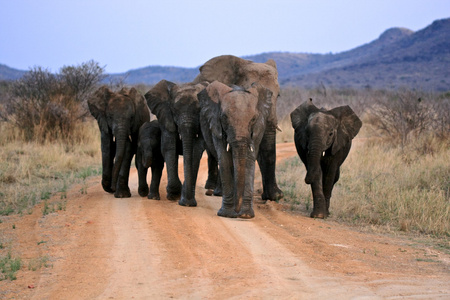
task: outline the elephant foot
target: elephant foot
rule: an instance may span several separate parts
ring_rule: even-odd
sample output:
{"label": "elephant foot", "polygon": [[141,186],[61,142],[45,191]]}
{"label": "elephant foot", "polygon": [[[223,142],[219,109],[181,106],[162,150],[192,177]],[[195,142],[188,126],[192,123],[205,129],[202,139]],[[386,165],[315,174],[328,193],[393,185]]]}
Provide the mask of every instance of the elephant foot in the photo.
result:
{"label": "elephant foot", "polygon": [[214,196],[219,196],[219,197],[223,195],[222,193],[222,189],[218,187],[217,186],[213,193]]}
{"label": "elephant foot", "polygon": [[239,218],[248,219],[254,218],[255,216],[254,210],[251,208],[249,209],[241,210],[238,215]]}
{"label": "elephant foot", "polygon": [[218,216],[230,218],[236,218],[238,217],[238,213],[234,209],[229,209],[222,207],[221,207],[217,214]]}
{"label": "elephant foot", "polygon": [[205,184],[205,189],[209,190],[209,189],[213,190],[215,187],[216,186],[215,181],[211,180],[208,179],[206,183]]}
{"label": "elephant foot", "polygon": [[172,193],[168,192],[167,195],[167,199],[173,201],[180,199],[181,193]]}
{"label": "elephant foot", "polygon": [[131,193],[128,187],[127,189],[123,189],[117,190],[115,191],[114,196],[116,198],[127,198],[131,197]]}
{"label": "elephant foot", "polygon": [[155,193],[154,192],[150,192],[148,195],[148,199],[156,200],[160,200],[160,196],[159,192]]}
{"label": "elephant foot", "polygon": [[114,191],[111,187],[111,183],[109,182],[103,181],[103,179],[101,183],[104,190],[105,191],[109,193],[114,193]]}
{"label": "elephant foot", "polygon": [[173,184],[169,186],[166,188],[167,194],[167,199],[173,201],[180,199],[182,192],[182,187],[181,182],[178,182],[178,184]]}
{"label": "elephant foot", "polygon": [[197,203],[195,199],[193,198],[194,199],[189,199],[189,200],[184,197],[181,197],[181,198],[178,203],[179,203],[179,205],[183,206],[192,207],[196,207],[197,205]]}
{"label": "elephant foot", "polygon": [[284,196],[284,193],[277,187],[276,187],[270,192],[263,192],[261,196],[262,200],[266,200],[277,201],[281,200]]}
{"label": "elephant foot", "polygon": [[315,218],[324,219],[330,216],[330,213],[328,211],[324,212],[317,212],[313,210],[313,211],[310,216],[311,218]]}
{"label": "elephant foot", "polygon": [[143,186],[139,186],[138,191],[139,195],[142,197],[146,197],[149,193],[149,189],[147,185],[141,185]]}
{"label": "elephant foot", "polygon": [[205,193],[205,195],[210,196],[220,196],[218,197],[222,196],[222,191],[217,189],[213,190],[212,189],[208,189]]}

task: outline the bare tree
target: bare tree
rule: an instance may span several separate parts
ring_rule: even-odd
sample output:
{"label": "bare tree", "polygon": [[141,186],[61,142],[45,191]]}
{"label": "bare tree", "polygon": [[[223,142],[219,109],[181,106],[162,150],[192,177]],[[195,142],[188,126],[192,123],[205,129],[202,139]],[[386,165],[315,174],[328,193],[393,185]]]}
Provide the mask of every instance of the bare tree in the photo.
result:
{"label": "bare tree", "polygon": [[34,67],[21,78],[12,84],[9,104],[6,109],[9,120],[24,133],[24,137],[28,140],[35,139],[44,140],[50,137],[55,138],[59,136],[68,137],[72,133],[76,123],[79,119],[83,119],[88,113],[86,101],[94,91],[99,82],[104,79],[103,68],[93,61],[90,61],[79,66],[66,66],[62,68],[59,74],[54,74],[40,67]]}

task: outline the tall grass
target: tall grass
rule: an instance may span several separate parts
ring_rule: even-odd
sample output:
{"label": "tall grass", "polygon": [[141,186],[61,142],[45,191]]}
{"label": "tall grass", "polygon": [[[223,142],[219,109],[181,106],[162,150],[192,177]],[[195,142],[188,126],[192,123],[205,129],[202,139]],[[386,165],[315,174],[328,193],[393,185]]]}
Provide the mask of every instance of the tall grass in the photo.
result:
{"label": "tall grass", "polygon": [[[347,159],[341,167],[341,176],[334,189],[330,209],[333,219],[360,225],[381,225],[386,227],[403,231],[411,231],[443,237],[450,235],[450,148],[448,143],[439,144],[434,154],[419,155],[415,153],[405,155],[400,148],[392,148],[382,144],[357,138]],[[304,211],[312,210],[312,198],[310,186],[304,183],[305,167],[298,157],[294,157],[279,165],[278,181],[285,194],[284,202],[290,205],[292,209]]]}
{"label": "tall grass", "polygon": [[94,175],[101,173],[101,163],[100,142],[97,124],[93,121],[77,123],[76,127],[70,139],[48,142],[29,141],[22,136],[21,132],[7,123],[0,123],[0,162],[0,214],[4,215],[15,212],[25,212],[37,203],[43,200],[47,200],[52,194],[61,193],[63,198],[71,183],[83,181],[86,177],[85,172]]}
{"label": "tall grass", "polygon": [[[353,224],[418,233],[442,237],[450,237],[450,139],[448,109],[449,95],[425,95],[426,106],[417,106],[417,92],[411,97],[401,99],[407,94],[403,92],[389,93],[378,91],[341,92],[337,91],[291,91],[284,96],[291,97],[295,94],[302,99],[296,99],[296,106],[312,95],[317,97],[324,107],[328,107],[349,104],[363,120],[364,125],[354,141],[351,152],[341,168],[341,176],[333,191],[330,210],[333,219]],[[305,167],[297,156],[277,165],[277,180],[285,195],[283,202],[293,210],[304,212],[306,216],[312,208],[312,195],[310,186],[304,183]],[[399,123],[384,123],[383,128],[379,127],[380,122],[373,119],[382,115],[379,110],[373,113],[377,103],[384,103],[384,114],[398,114],[404,111],[408,111],[404,120],[391,119]],[[293,142],[293,132],[288,115],[279,116],[280,126],[284,131],[277,134],[277,142]],[[401,135],[384,134],[384,128],[392,128],[405,121],[408,127],[412,125],[415,118],[424,116],[424,110],[427,115],[417,126]],[[290,113],[289,109],[284,109],[285,104],[278,112]],[[345,95],[349,95],[349,101],[345,103]]]}

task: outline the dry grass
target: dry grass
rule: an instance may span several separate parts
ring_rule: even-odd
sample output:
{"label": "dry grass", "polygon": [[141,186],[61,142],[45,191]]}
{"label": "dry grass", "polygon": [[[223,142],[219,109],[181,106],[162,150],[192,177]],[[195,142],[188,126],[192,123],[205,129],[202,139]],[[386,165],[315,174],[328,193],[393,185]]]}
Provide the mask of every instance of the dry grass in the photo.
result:
{"label": "dry grass", "polygon": [[[398,232],[412,232],[444,238],[450,237],[450,138],[448,129],[450,125],[448,112],[449,94],[424,94],[419,91],[401,91],[395,92],[373,91],[323,90],[302,90],[290,89],[282,91],[282,96],[277,106],[279,125],[283,131],[277,134],[277,143],[293,142],[294,131],[291,126],[289,113],[301,103],[310,98],[320,107],[332,108],[341,105],[350,105],[363,121],[363,126],[354,141],[352,150],[341,168],[341,176],[333,191],[330,210],[333,219],[374,229],[391,230]],[[312,208],[312,196],[310,186],[304,183],[305,167],[297,156],[277,165],[277,179],[285,195],[284,203],[292,209],[308,215]],[[393,124],[394,128],[402,125],[413,126],[400,142],[384,131],[374,119],[374,107],[380,103],[388,103],[387,113],[405,114],[406,119],[394,118],[401,125]],[[411,121],[420,120],[417,125]],[[445,246],[450,248],[448,241]]]}
{"label": "dry grass", "polygon": [[[441,237],[450,237],[450,149],[448,141],[434,141],[434,145],[426,144],[434,150],[425,154],[420,152],[417,144],[407,149],[394,148],[379,141],[362,138],[356,138],[352,149],[347,159],[341,167],[341,177],[333,191],[330,210],[332,214],[332,218],[353,224],[382,226],[387,229],[421,233]],[[284,202],[290,205],[292,209],[306,211],[312,209],[312,199],[310,187],[304,183],[305,167],[297,156],[280,165],[278,175],[278,181],[285,194]]]}
{"label": "dry grass", "polygon": [[65,198],[65,193],[72,183],[84,181],[88,176],[100,174],[101,170],[101,163],[100,142],[97,124],[93,121],[78,124],[69,142],[56,141],[51,143],[25,142],[22,136],[17,131],[4,122],[0,126],[0,155],[2,159],[0,163],[0,214],[8,214],[14,212],[23,212],[37,203],[48,198],[55,193],[61,193],[61,198]]}

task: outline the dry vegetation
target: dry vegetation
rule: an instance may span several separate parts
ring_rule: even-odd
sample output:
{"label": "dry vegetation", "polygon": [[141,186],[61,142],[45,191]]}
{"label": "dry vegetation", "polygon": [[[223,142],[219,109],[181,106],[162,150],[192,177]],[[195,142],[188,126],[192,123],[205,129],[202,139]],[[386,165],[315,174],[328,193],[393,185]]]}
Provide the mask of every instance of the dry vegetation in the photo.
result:
{"label": "dry vegetation", "polygon": [[37,203],[49,199],[52,194],[61,193],[61,202],[57,209],[63,209],[65,194],[72,183],[83,181],[89,176],[100,174],[101,161],[99,136],[97,126],[86,109],[86,101],[97,85],[104,78],[103,71],[96,62],[91,61],[75,67],[63,67],[59,74],[53,74],[48,71],[38,67],[33,68],[20,79],[6,86],[2,86],[0,108],[0,154],[2,158],[0,162],[0,214],[5,215],[15,212],[22,213],[26,211]]}
{"label": "dry vegetation", "polygon": [[[363,121],[363,127],[356,139],[352,151],[342,167],[341,178],[334,191],[331,209],[333,219],[354,224],[443,237],[450,237],[450,138],[450,95],[426,93],[408,90],[395,92],[362,90],[328,90],[325,85],[313,90],[289,88],[283,89],[277,109],[282,131],[277,137],[277,142],[292,142],[294,137],[288,114],[300,104],[310,98],[319,106],[330,108],[340,105],[350,105]],[[64,209],[65,193],[74,182],[82,182],[89,176],[101,174],[101,159],[98,129],[93,119],[86,116],[84,103],[98,80],[92,80],[88,88],[82,89],[79,81],[75,80],[84,72],[90,73],[99,71],[97,79],[101,78],[101,71],[92,64],[83,68],[70,67],[57,78],[49,77],[54,83],[69,73],[72,81],[64,81],[57,84],[58,92],[47,90],[47,96],[26,97],[16,93],[11,106],[6,105],[4,101],[0,102],[0,116],[3,120],[0,124],[0,214],[25,213],[35,204],[55,194],[61,195],[59,207],[50,207],[48,211]],[[312,208],[311,188],[303,182],[305,168],[296,156],[277,166],[278,181],[285,194],[283,202],[292,209],[305,213]],[[14,85],[31,88],[28,82],[20,81]],[[62,84],[68,84],[79,88],[61,88]],[[31,113],[26,110],[38,104],[35,111]],[[70,131],[63,126],[67,120],[70,124]],[[34,78],[31,72],[28,78]],[[66,117],[66,121],[58,119]],[[38,73],[44,70],[36,69]]]}
{"label": "dry vegetation", "polygon": [[69,143],[61,140],[49,142],[25,141],[19,131],[4,123],[0,124],[0,155],[2,159],[0,163],[0,215],[7,215],[14,212],[25,213],[38,202],[47,200],[56,193],[60,194],[61,201],[58,209],[63,208],[66,193],[73,183],[83,183],[88,176],[101,174],[101,163],[100,144],[97,124],[93,121],[78,123],[72,134],[74,142]]}
{"label": "dry vegetation", "polygon": [[[439,95],[408,90],[395,92],[355,91],[327,91],[323,88],[312,91],[289,90],[284,92],[283,96],[288,98],[290,107],[279,107],[278,112],[282,120],[281,125],[283,132],[278,135],[278,142],[293,141],[293,130],[290,124],[288,113],[306,99],[313,98],[318,105],[329,108],[348,103],[363,120],[363,128],[354,141],[352,150],[341,168],[341,177],[334,190],[331,202],[331,211],[333,219],[374,229],[380,229],[398,232],[412,232],[445,239],[450,236],[450,100],[450,95]],[[285,194],[284,202],[293,210],[305,212],[312,209],[312,198],[310,186],[304,184],[305,168],[299,158],[295,157],[277,166],[279,183]],[[450,249],[448,240],[442,245]]]}

